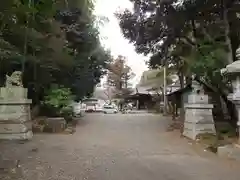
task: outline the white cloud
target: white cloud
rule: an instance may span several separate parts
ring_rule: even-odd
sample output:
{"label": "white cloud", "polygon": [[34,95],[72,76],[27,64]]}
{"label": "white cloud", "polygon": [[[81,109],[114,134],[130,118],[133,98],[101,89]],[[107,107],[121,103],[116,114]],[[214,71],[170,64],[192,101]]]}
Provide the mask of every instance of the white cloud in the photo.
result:
{"label": "white cloud", "polygon": [[104,25],[105,26],[100,27],[100,34],[102,38],[101,39],[103,45],[111,50],[113,56],[116,57],[119,55],[122,55],[127,57],[127,63],[132,69],[136,76],[133,80],[133,84],[136,85],[139,81],[141,77],[142,72],[148,69],[144,61],[148,59],[145,57],[136,53],[132,44],[130,44],[128,40],[124,38],[122,34],[119,26],[118,21],[114,14],[118,9],[132,8],[132,4],[127,0],[96,0],[95,13],[98,16],[106,16],[109,20],[109,22]]}

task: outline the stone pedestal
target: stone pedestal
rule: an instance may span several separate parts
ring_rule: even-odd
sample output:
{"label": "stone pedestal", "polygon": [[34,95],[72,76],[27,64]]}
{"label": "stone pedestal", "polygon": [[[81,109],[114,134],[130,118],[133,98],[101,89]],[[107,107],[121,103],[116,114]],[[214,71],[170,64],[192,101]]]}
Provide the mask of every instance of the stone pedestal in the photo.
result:
{"label": "stone pedestal", "polygon": [[46,125],[44,129],[44,132],[58,133],[63,132],[66,128],[67,125],[65,119],[62,117],[59,117],[55,118],[47,118],[46,121]]}
{"label": "stone pedestal", "polygon": [[183,135],[191,139],[195,140],[197,136],[198,135],[208,133],[212,134],[216,134],[212,113],[213,106],[212,104],[208,104],[208,96],[203,94],[190,94],[188,98],[188,102],[185,106],[185,118]]}
{"label": "stone pedestal", "polygon": [[[240,131],[240,46],[236,51],[236,55],[237,61],[235,61],[232,63],[226,66],[226,68],[222,69],[221,72],[223,76],[227,76],[229,80],[233,81],[232,82],[233,89],[233,93],[232,93],[228,95],[228,99],[233,102],[236,106],[238,113],[238,120],[237,125]],[[240,141],[240,136],[239,139]]]}
{"label": "stone pedestal", "polygon": [[[239,94],[237,95],[232,93],[228,95],[228,99],[233,102],[236,106],[236,108],[238,115],[238,120],[237,124],[238,128],[238,132],[240,132],[240,95]],[[238,144],[240,144],[240,139],[239,137]]]}
{"label": "stone pedestal", "polygon": [[31,139],[33,135],[32,132],[32,125],[30,112],[30,108],[31,100],[27,99],[27,89],[25,89],[21,87],[11,87],[7,88],[0,88],[0,139],[9,140],[24,140]]}

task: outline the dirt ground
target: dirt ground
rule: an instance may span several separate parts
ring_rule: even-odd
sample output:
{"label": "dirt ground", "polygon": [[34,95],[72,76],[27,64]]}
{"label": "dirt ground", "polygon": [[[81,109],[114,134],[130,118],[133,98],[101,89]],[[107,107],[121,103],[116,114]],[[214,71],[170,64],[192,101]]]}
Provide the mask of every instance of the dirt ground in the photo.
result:
{"label": "dirt ground", "polygon": [[23,180],[125,180],[222,180],[239,180],[240,176],[240,166],[237,162],[224,160],[219,158],[212,154],[204,151],[193,146],[185,139],[179,137],[179,133],[171,132],[166,131],[169,121],[165,118],[158,115],[148,114],[118,114],[114,115],[94,114],[88,114],[82,119],[77,127],[76,131],[73,135],[59,134],[36,134],[31,142],[16,143],[0,142],[0,155],[8,162],[12,162],[9,169],[0,168],[0,179]]}

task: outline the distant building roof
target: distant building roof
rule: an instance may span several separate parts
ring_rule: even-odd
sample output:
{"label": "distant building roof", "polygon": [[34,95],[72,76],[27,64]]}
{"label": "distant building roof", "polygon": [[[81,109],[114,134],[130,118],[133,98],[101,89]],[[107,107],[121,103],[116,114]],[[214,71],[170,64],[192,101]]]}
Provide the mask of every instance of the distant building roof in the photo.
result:
{"label": "distant building roof", "polygon": [[138,87],[134,88],[134,90],[131,94],[131,95],[136,94],[149,94],[149,91],[147,90],[143,87]]}
{"label": "distant building roof", "polygon": [[143,72],[139,83],[137,86],[140,87],[149,87],[151,88],[153,86],[161,86],[163,83],[163,79],[160,77],[159,77],[162,72],[162,69],[153,69],[155,70],[151,70],[145,71]]}
{"label": "distant building roof", "polygon": [[[160,89],[162,87],[163,87],[164,82],[163,75],[163,68],[159,69],[154,69],[146,71],[143,72],[141,78],[140,82],[139,83],[136,87],[139,89],[143,90],[144,89],[146,91],[150,91]],[[174,82],[179,78],[174,74],[172,74],[167,76],[167,84]]]}
{"label": "distant building roof", "polygon": [[190,90],[191,90],[191,85],[187,85],[189,86],[185,86],[185,87],[181,89],[182,88],[176,89],[176,90],[169,93],[166,95],[169,96],[178,95],[186,92]]}
{"label": "distant building roof", "polygon": [[96,87],[94,92],[93,94],[93,98],[105,100],[107,100],[113,96],[114,94],[114,87],[102,88],[103,87],[99,88],[101,87]]}

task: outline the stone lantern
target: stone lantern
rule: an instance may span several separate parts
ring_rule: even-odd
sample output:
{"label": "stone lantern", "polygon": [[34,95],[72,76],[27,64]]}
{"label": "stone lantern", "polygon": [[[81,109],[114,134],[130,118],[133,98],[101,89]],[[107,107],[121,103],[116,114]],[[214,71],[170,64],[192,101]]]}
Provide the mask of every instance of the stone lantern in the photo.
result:
{"label": "stone lantern", "polygon": [[14,71],[11,76],[6,76],[6,80],[5,87],[0,87],[0,140],[29,140],[31,139],[33,135],[32,130],[32,124],[30,110],[30,106],[32,102],[31,100],[27,98],[27,89],[24,88],[21,80],[22,74],[22,72],[18,71]]}
{"label": "stone lantern", "polygon": [[198,135],[209,133],[207,134],[216,134],[213,117],[212,114],[213,104],[210,104],[209,101],[208,95],[204,93],[203,87],[197,82],[196,81],[192,81],[192,91],[188,96],[188,102],[184,104],[185,112],[185,117],[183,135],[193,140],[197,140]]}
{"label": "stone lantern", "polygon": [[228,99],[233,102],[236,106],[238,114],[238,121],[237,123],[239,129],[240,125],[240,48],[238,48],[236,52],[237,61],[234,62],[228,65],[227,65],[225,69],[222,69],[222,73],[228,74],[227,75],[232,82],[233,90],[233,92],[228,95]]}

